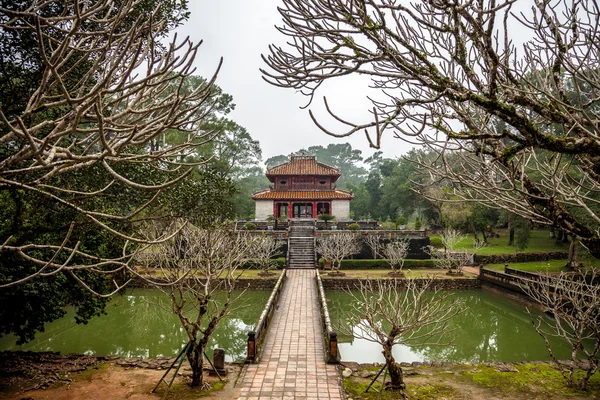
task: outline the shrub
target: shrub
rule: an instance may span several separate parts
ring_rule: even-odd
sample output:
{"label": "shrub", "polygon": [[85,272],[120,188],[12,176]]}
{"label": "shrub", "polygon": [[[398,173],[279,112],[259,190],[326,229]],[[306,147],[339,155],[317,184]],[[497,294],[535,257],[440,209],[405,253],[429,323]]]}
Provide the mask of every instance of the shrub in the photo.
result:
{"label": "shrub", "polygon": [[386,230],[395,230],[396,228],[396,224],[390,221],[386,221],[381,224],[381,229]]}
{"label": "shrub", "polygon": [[443,241],[441,237],[437,236],[431,236],[429,237],[430,241],[430,246],[437,248],[443,248]]}
{"label": "shrub", "polygon": [[320,214],[316,217],[319,219],[326,222],[333,220],[335,217],[333,215],[329,214]]}
{"label": "shrub", "polygon": [[250,231],[252,230],[256,230],[257,229],[257,225],[251,222],[246,222],[243,226],[243,228],[242,229]]}
{"label": "shrub", "polygon": [[355,231],[360,229],[360,225],[357,223],[352,223],[347,226],[347,227],[350,231],[351,230]]}
{"label": "shrub", "polygon": [[[273,265],[273,269],[281,269],[285,268],[286,264],[286,260],[285,257],[279,257],[281,258],[276,258],[271,260]],[[250,260],[245,262],[239,267],[242,269],[260,269],[260,267],[259,263],[253,260]]]}
{"label": "shrub", "polygon": [[414,225],[414,229],[416,230],[420,230],[422,226],[422,224],[421,220],[419,216],[418,215],[415,219]]}
{"label": "shrub", "polygon": [[398,216],[396,220],[396,225],[399,226],[406,225],[408,222],[407,218],[404,216]]}

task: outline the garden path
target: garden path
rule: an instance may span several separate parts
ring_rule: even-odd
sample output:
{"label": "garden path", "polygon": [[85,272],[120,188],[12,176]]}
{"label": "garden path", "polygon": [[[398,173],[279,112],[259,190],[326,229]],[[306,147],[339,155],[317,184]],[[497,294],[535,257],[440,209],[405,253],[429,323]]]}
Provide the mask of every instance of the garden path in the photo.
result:
{"label": "garden path", "polygon": [[467,266],[463,266],[463,271],[475,274],[475,275],[479,275],[480,273],[480,268],[478,267]]}
{"label": "garden path", "polygon": [[321,399],[343,399],[341,384],[341,378],[336,366],[325,364],[325,353],[322,327],[314,269],[307,270],[286,270],[287,277],[278,308],[271,322],[259,362],[244,366],[238,385],[242,386],[239,400],[290,399],[316,400]]}

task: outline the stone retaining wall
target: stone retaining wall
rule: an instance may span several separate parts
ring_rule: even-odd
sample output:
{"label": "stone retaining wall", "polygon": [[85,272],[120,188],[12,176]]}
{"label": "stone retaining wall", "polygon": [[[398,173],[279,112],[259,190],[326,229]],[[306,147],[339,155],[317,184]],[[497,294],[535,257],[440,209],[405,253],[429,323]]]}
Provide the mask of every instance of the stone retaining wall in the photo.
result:
{"label": "stone retaining wall", "polygon": [[[341,277],[337,278],[331,278],[324,276],[321,277],[324,289],[325,290],[351,290],[359,287],[361,282],[365,282],[369,281],[375,285],[382,281],[389,281],[386,279],[368,279],[346,278]],[[456,279],[435,279],[434,286],[436,288],[451,290],[462,290],[481,289],[481,280],[474,278],[458,278]],[[415,281],[424,281],[427,279],[422,279],[416,278]],[[403,280],[399,279],[398,281],[401,286]]]}
{"label": "stone retaining wall", "polygon": [[[271,290],[274,288],[278,278],[279,278],[279,274],[277,274],[272,277],[265,278],[247,279],[239,279],[235,281],[234,288],[236,290]],[[134,280],[128,284],[128,287],[133,288],[155,288],[152,284],[140,278],[134,278]],[[155,280],[158,282],[160,280]]]}
{"label": "stone retaining wall", "polygon": [[559,259],[568,259],[568,252],[536,252],[534,253],[520,253],[510,254],[488,255],[474,255],[474,264],[497,264],[531,262],[540,261],[540,262]]}

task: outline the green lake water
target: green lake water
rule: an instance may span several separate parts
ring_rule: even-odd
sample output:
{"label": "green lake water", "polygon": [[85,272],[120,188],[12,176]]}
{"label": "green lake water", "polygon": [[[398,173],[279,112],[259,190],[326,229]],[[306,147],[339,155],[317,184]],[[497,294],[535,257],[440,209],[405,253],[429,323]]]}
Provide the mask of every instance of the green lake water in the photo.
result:
{"label": "green lake water", "polygon": [[[168,310],[170,303],[167,297],[157,290],[147,289],[132,289],[121,295],[114,296],[107,308],[107,315],[94,318],[86,325],[75,323],[72,310],[68,310],[67,316],[46,325],[45,332],[38,333],[33,341],[21,346],[15,344],[16,340],[14,336],[0,337],[0,350],[47,351],[103,356],[114,355],[125,357],[137,357],[176,356],[188,340],[177,317]],[[226,358],[229,361],[245,358],[246,352],[247,332],[253,329],[270,295],[270,291],[244,292],[237,303],[233,304],[231,314],[220,323],[209,344],[207,353],[210,358],[213,347],[225,348]],[[189,317],[193,316],[193,310],[189,310]]]}
{"label": "green lake water", "polygon": [[[534,330],[524,305],[512,300],[484,291],[456,291],[452,300],[464,305],[464,312],[453,318],[451,325],[455,330],[446,336],[453,339],[452,346],[395,345],[393,353],[399,362],[428,361],[469,362],[488,362],[495,361],[510,362],[551,360],[542,339]],[[367,363],[384,361],[379,344],[368,341],[338,334],[339,347],[342,360]],[[329,291],[326,295],[333,324],[338,327],[342,322],[340,312],[343,307],[348,307],[351,297],[343,292]],[[570,359],[570,351],[566,342],[556,339],[551,341],[552,347],[559,359]],[[541,315],[538,311],[535,316]],[[355,334],[357,328],[353,327]]]}

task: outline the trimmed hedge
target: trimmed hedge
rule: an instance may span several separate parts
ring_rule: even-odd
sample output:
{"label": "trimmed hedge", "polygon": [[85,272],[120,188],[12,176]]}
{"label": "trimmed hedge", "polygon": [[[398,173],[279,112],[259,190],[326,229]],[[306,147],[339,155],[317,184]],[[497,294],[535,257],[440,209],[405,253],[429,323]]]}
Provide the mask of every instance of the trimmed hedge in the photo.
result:
{"label": "trimmed hedge", "polygon": [[[385,259],[347,259],[341,261],[341,269],[391,269],[391,268]],[[423,260],[415,259],[405,260],[403,269],[421,269],[436,268],[434,260],[430,259]],[[320,268],[323,268],[323,260],[322,258],[318,260]]]}
{"label": "trimmed hedge", "polygon": [[443,241],[441,237],[431,235],[433,236],[429,236],[430,242],[430,246],[437,248],[443,248]]}
{"label": "trimmed hedge", "polygon": [[[277,269],[281,269],[285,268],[286,264],[286,260],[283,256],[282,258],[278,258],[271,260],[274,264],[274,268]],[[257,262],[251,260],[244,263],[239,267],[242,269],[260,269],[260,267]]]}

